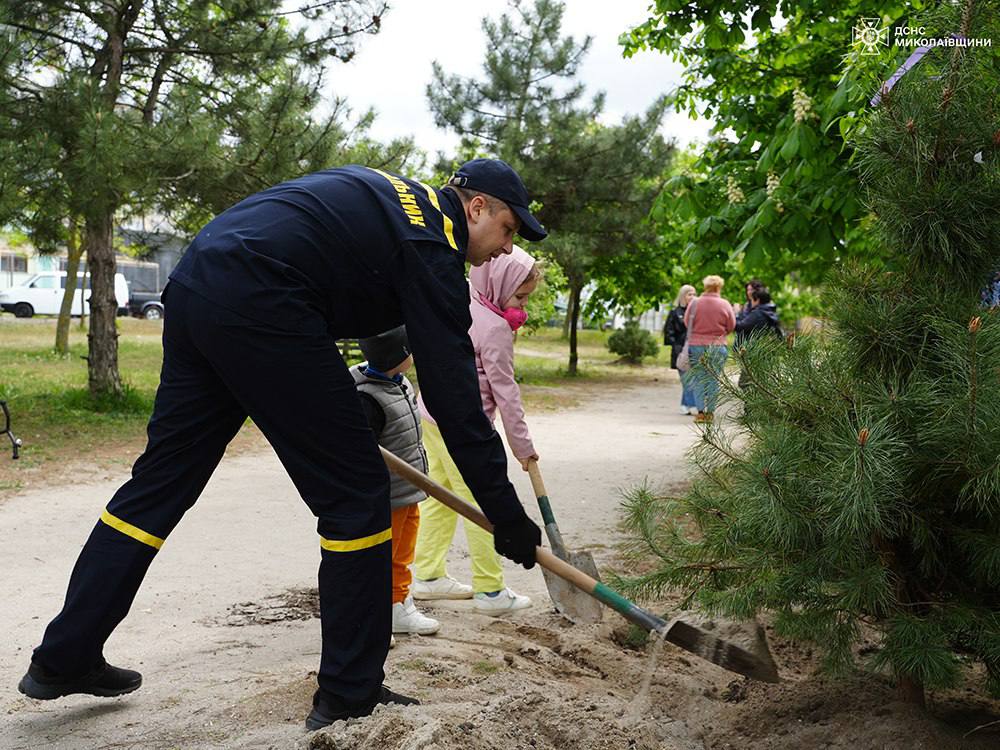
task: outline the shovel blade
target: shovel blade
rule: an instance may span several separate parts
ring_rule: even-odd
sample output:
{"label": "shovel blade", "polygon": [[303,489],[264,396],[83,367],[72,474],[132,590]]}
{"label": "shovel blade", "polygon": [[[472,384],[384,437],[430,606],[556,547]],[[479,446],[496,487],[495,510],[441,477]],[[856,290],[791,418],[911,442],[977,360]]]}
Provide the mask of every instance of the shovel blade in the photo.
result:
{"label": "shovel blade", "polygon": [[[666,640],[694,654],[728,670],[741,674],[756,680],[775,683],[780,681],[775,664],[766,648],[766,639],[763,652],[755,653],[750,644],[740,643],[722,633],[718,634],[711,632],[696,621],[688,622],[681,618],[677,618],[668,625],[664,636]],[[759,637],[763,639],[762,630]]]}
{"label": "shovel blade", "polygon": [[[603,607],[599,601],[567,581],[543,568],[543,573],[550,598],[559,613],[575,624],[590,624],[600,622],[603,615]],[[600,579],[595,561],[589,552],[569,552],[565,561],[596,580]]]}

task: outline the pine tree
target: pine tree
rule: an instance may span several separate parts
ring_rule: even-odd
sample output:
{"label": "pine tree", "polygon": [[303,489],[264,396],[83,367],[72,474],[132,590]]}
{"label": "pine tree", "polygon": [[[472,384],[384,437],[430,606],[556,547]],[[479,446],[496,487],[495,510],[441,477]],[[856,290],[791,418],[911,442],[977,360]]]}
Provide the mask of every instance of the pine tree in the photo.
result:
{"label": "pine tree", "polygon": [[[724,424],[707,427],[692,454],[698,475],[682,498],[661,498],[644,486],[631,492],[625,505],[635,553],[657,561],[652,572],[623,582],[633,593],[651,595],[680,586],[690,603],[738,619],[769,610],[778,633],[817,643],[826,668],[836,672],[856,666],[855,647],[864,632],[878,637],[878,650],[866,666],[891,672],[902,698],[922,705],[926,690],[955,684],[967,659],[984,664],[990,692],[1000,694],[1000,311],[981,308],[979,290],[1000,263],[1000,75],[996,47],[935,49],[868,112],[856,139],[856,161],[870,211],[871,227],[888,260],[886,265],[852,266],[839,270],[827,288],[829,331],[824,335],[754,339],[734,353],[746,376],[743,390],[718,373],[732,417]],[[996,8],[968,1],[962,5],[942,4],[920,20],[931,36],[1000,39]]]}
{"label": "pine tree", "polygon": [[[27,226],[36,240],[65,239],[66,226],[78,221],[92,283],[88,358],[89,390],[94,397],[120,397],[123,391],[118,365],[113,239],[116,223],[134,206],[157,201],[201,178],[203,170],[219,171],[209,158],[244,133],[242,105],[284,103],[294,116],[264,121],[266,142],[253,142],[266,166],[271,142],[294,139],[295,111],[316,101],[326,62],[351,59],[359,36],[378,31],[386,4],[381,0],[321,2],[291,10],[279,0],[181,0],[175,3],[145,0],[0,0],[0,220]],[[289,164],[311,161],[310,151],[280,150]],[[26,194],[39,208],[26,218],[23,207]],[[299,138],[304,149],[329,139]],[[252,161],[243,164],[242,172],[254,176]]]}
{"label": "pine tree", "polygon": [[510,1],[509,10],[497,21],[483,19],[487,51],[481,78],[447,74],[435,63],[433,83],[427,88],[428,100],[437,124],[461,134],[467,155],[487,153],[510,162],[519,171],[540,206],[536,214],[552,235],[538,250],[559,265],[567,280],[570,351],[568,373],[577,374],[577,325],[583,288],[598,275],[618,270],[602,261],[641,249],[655,241],[655,231],[647,219],[673,156],[673,146],[657,134],[668,103],[662,96],[642,115],[625,117],[618,125],[603,125],[598,121],[604,106],[603,92],[584,102],[584,86],[576,80],[577,70],[590,45],[590,37],[579,42],[561,33],[565,4],[556,0],[535,0],[531,3]]}

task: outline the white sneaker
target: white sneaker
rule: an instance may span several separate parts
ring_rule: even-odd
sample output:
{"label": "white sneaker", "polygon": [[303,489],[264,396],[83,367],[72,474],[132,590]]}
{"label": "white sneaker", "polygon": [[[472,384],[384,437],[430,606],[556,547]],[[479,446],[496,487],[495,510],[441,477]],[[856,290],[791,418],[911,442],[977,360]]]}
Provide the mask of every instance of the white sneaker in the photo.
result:
{"label": "white sneaker", "polygon": [[505,588],[492,597],[485,593],[476,593],[474,609],[478,612],[494,616],[500,616],[516,610],[520,610],[530,607],[532,603],[529,597],[517,594],[509,588]]}
{"label": "white sneaker", "polygon": [[395,647],[396,646],[396,642],[394,637],[391,633],[390,638],[389,648],[391,649]]}
{"label": "white sneaker", "polygon": [[429,635],[436,633],[440,627],[440,622],[423,614],[414,606],[412,595],[402,602],[394,604],[392,608],[392,633]]}
{"label": "white sneaker", "polygon": [[449,576],[444,576],[439,578],[428,580],[414,579],[411,588],[411,595],[414,599],[421,600],[450,599],[470,599],[474,596],[472,587],[459,582]]}
{"label": "white sneaker", "polygon": [[691,407],[684,406],[680,406],[680,414],[685,415],[689,415],[693,412],[691,412]]}

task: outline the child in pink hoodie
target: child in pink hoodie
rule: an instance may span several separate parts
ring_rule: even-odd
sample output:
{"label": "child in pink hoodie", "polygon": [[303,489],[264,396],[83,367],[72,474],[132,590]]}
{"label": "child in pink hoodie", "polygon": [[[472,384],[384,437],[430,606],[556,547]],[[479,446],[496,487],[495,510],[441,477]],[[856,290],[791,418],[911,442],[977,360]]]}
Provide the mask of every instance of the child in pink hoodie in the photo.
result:
{"label": "child in pink hoodie", "polygon": [[[515,245],[511,253],[470,270],[471,319],[470,337],[474,346],[484,413],[493,420],[499,410],[511,451],[526,471],[530,461],[538,459],[525,420],[519,389],[514,377],[514,332],[526,321],[525,302],[538,285],[539,273],[532,257]],[[515,593],[504,585],[503,571],[489,534],[470,522],[464,522],[473,568],[472,588],[447,576],[445,562],[457,524],[458,515],[432,498],[423,503],[414,564],[415,578],[412,593],[415,599],[452,599],[475,598],[475,609],[486,614],[498,615],[530,606],[530,598]],[[475,505],[473,497],[449,455],[439,432],[423,401],[419,399],[430,477]]]}

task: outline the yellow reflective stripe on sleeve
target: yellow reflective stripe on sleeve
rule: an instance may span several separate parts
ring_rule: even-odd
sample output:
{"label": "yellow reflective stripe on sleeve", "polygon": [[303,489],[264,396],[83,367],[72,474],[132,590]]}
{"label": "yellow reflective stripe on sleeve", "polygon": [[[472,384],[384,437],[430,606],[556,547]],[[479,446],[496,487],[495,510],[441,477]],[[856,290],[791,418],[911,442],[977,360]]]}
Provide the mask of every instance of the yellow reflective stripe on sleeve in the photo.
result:
{"label": "yellow reflective stripe on sleeve", "polygon": [[107,525],[128,536],[142,543],[159,550],[164,543],[164,539],[154,536],[123,520],[113,515],[109,511],[105,510],[101,515],[100,520]]}
{"label": "yellow reflective stripe on sleeve", "polygon": [[383,531],[375,534],[360,538],[347,540],[331,540],[321,537],[321,548],[328,551],[339,552],[348,552],[361,550],[376,546],[390,540],[392,535],[391,527]]}
{"label": "yellow reflective stripe on sleeve", "polygon": [[441,213],[443,220],[443,229],[449,244],[454,250],[459,251],[454,238],[453,229],[453,222],[441,209],[438,197],[431,187],[419,181],[418,182],[425,190],[431,203],[437,211]]}

